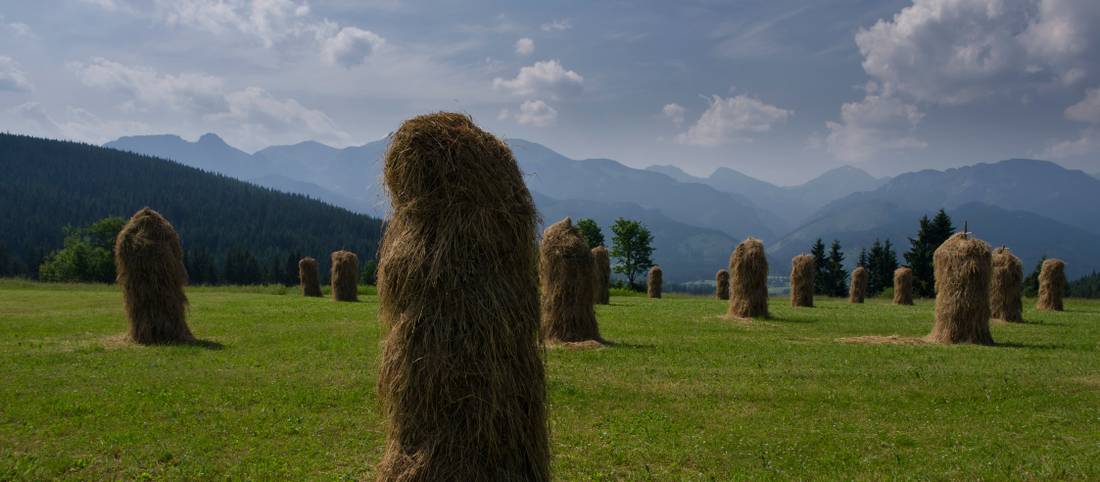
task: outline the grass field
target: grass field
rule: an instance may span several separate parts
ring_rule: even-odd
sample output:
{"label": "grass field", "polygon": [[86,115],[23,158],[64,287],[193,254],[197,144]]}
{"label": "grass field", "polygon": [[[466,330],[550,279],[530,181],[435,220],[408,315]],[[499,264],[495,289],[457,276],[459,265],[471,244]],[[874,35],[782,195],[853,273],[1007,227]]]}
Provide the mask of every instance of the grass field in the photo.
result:
{"label": "grass field", "polygon": [[[997,347],[847,344],[837,338],[867,335],[923,336],[930,331],[931,302],[899,308],[877,299],[861,306],[820,298],[816,309],[791,309],[785,299],[772,298],[773,319],[748,323],[720,319],[725,303],[702,297],[667,297],[661,300],[619,296],[597,311],[604,335],[620,345],[598,350],[549,349],[547,359],[554,474],[558,480],[885,479],[1100,479],[1100,301],[1069,300],[1066,313],[1026,312],[1027,324],[993,326]],[[192,346],[139,347],[126,343],[120,295],[112,286],[53,285],[0,281],[0,479],[370,479],[383,442],[375,387],[380,334],[374,294],[355,304],[281,294],[279,289],[190,289],[192,330],[206,343]]]}

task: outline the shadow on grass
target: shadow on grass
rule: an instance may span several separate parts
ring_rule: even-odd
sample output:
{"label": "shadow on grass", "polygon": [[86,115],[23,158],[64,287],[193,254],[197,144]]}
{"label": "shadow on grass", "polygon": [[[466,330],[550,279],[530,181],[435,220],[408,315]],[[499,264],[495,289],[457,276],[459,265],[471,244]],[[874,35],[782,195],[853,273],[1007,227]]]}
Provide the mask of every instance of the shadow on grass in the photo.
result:
{"label": "shadow on grass", "polygon": [[995,342],[994,347],[996,347],[1042,350],[1055,350],[1068,348],[1066,347],[1068,346],[1060,344],[1038,343],[1005,342]]}
{"label": "shadow on grass", "polygon": [[621,342],[617,342],[604,339],[603,344],[607,347],[615,348],[638,349],[654,349],[658,346],[654,344],[638,344]]}
{"label": "shadow on grass", "polygon": [[218,351],[224,349],[225,345],[217,341],[201,339],[196,339],[192,341],[157,343],[143,345],[135,343],[135,345],[153,348],[166,347],[193,347],[208,350]]}

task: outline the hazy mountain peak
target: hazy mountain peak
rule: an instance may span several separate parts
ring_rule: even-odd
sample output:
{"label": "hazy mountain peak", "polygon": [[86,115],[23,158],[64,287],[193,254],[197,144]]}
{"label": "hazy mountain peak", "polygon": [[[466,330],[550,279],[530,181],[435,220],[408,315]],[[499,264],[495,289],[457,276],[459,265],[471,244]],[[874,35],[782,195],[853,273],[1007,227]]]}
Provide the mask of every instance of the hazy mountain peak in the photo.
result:
{"label": "hazy mountain peak", "polygon": [[702,182],[703,179],[691,175],[674,165],[650,165],[646,170],[666,175],[680,182]]}
{"label": "hazy mountain peak", "polygon": [[199,144],[223,146],[229,146],[221,137],[216,134],[212,133],[206,133],[199,137],[199,139],[195,142]]}

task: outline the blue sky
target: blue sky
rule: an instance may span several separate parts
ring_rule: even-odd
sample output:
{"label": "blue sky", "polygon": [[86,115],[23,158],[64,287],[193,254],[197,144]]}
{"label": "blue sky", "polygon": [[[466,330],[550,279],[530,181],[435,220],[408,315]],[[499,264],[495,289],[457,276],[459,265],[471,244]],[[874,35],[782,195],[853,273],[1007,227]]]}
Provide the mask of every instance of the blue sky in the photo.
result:
{"label": "blue sky", "polygon": [[313,139],[340,147],[383,138],[410,115],[438,110],[462,110],[499,135],[537,141],[574,158],[607,157],[632,165],[673,164],[700,175],[724,165],[779,184],[799,183],[832,167],[850,163],[880,175],[1019,157],[1046,158],[1092,172],[1100,171],[1100,4],[1095,0],[911,0],[603,2],[590,1],[518,2],[367,0],[59,0],[55,2],[4,1],[0,7],[0,130],[101,143],[123,135],[173,132],[191,140],[210,130],[246,150]]}

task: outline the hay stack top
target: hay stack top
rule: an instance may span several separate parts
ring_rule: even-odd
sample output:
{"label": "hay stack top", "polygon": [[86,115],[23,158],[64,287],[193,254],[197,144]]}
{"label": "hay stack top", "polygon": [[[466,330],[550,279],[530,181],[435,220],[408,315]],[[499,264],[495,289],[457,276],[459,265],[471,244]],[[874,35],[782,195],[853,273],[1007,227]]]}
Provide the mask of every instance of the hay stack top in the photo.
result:
{"label": "hay stack top", "polygon": [[[990,259],[991,253],[991,246],[986,242],[970,235],[969,233],[960,232],[953,235],[936,249],[934,256],[937,258],[951,259],[957,262],[962,262],[977,259]],[[963,265],[963,270],[973,270],[986,269],[985,267],[972,264]]]}
{"label": "hay stack top", "polygon": [[573,259],[590,257],[591,253],[583,236],[580,232],[572,223],[571,218],[567,217],[551,225],[544,230],[542,236],[542,248],[546,254],[569,259]]}
{"label": "hay stack top", "polygon": [[[130,259],[135,260],[144,256],[150,256],[159,257],[164,255],[162,250],[166,248],[170,250],[173,261],[183,259],[178,235],[171,224],[155,210],[145,207],[136,212],[122,229],[116,239],[115,251],[119,254],[124,254]],[[182,274],[186,279],[186,272]]]}

